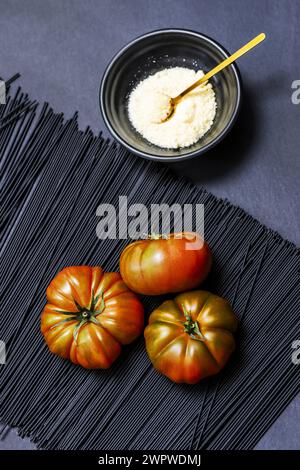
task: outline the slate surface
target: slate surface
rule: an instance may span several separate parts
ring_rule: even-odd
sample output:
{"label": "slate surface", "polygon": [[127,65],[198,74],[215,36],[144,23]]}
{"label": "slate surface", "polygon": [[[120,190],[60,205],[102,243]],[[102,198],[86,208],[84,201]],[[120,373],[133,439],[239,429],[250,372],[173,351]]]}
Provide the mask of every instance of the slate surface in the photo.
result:
{"label": "slate surface", "polygon": [[[291,103],[292,81],[300,79],[299,56],[300,42],[296,31],[300,21],[300,5],[298,0],[174,0],[42,0],[0,0],[0,76],[7,78],[17,72],[22,73],[22,87],[29,92],[32,98],[49,101],[56,111],[64,111],[67,117],[79,109],[79,122],[82,127],[89,125],[97,132],[101,129],[108,135],[99,113],[98,99],[99,81],[109,60],[122,46],[135,37],[151,30],[170,27],[186,28],[202,32],[214,38],[231,52],[263,30],[269,38],[258,50],[240,60],[239,65],[244,83],[244,101],[242,113],[233,131],[226,141],[205,157],[184,163],[171,165],[174,170],[189,177],[215,194],[239,205],[266,225],[278,231],[284,237],[300,245],[299,202],[299,177],[300,173],[299,144],[300,105]],[[263,438],[256,448],[263,449],[295,449],[300,447],[300,397],[298,396]],[[14,431],[9,431],[0,445],[0,449],[34,447],[29,441],[20,439]]]}

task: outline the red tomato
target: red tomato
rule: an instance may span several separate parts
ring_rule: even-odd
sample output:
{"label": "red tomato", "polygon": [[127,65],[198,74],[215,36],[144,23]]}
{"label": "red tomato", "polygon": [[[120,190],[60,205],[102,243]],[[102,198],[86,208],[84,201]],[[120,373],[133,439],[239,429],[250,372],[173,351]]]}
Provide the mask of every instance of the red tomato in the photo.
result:
{"label": "red tomato", "polygon": [[86,368],[93,369],[110,367],[120,354],[122,345],[128,344],[135,340],[142,332],[144,323],[143,306],[135,294],[129,290],[121,278],[120,274],[115,272],[104,273],[100,267],[76,266],[63,269],[51,282],[46,293],[48,302],[43,311],[41,319],[41,329],[50,350],[54,353]]}
{"label": "red tomato", "polygon": [[151,361],[156,369],[175,382],[182,382],[193,384],[208,376],[216,374],[224,367],[235,347],[234,333],[237,327],[237,319],[227,300],[205,291],[193,291],[178,295],[175,299],[166,301],[150,315],[149,323],[144,332],[147,352]]}
{"label": "red tomato", "polygon": [[136,241],[132,243],[125,248],[121,255],[120,262],[120,271],[123,279],[130,289],[138,293],[148,295],[158,295],[179,292],[195,288],[206,278],[210,270],[212,262],[212,257],[210,249],[207,243],[196,233],[176,233],[168,235],[166,239],[162,237]]}

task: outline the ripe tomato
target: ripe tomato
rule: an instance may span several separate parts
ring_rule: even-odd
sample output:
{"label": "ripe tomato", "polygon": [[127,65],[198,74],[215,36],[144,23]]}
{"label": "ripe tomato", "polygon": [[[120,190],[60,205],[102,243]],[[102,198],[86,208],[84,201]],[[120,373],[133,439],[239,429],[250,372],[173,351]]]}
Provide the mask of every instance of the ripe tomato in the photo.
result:
{"label": "ripe tomato", "polygon": [[180,294],[173,300],[166,301],[150,315],[149,323],[144,332],[147,352],[152,363],[157,370],[175,382],[182,382],[193,384],[208,376],[218,373],[225,365],[235,347],[235,341],[233,335],[237,327],[237,320],[227,300],[207,292],[199,290]]}
{"label": "ripe tomato", "polygon": [[130,344],[142,333],[144,320],[143,313],[143,306],[135,294],[130,291],[121,278],[120,274],[115,272],[104,273],[100,267],[75,266],[63,269],[51,282],[46,293],[48,302],[43,311],[41,319],[41,329],[50,350],[54,353],[86,368],[93,369],[110,367],[120,354],[122,345]]}
{"label": "ripe tomato", "polygon": [[[177,233],[168,235],[166,238],[159,237],[136,241],[127,246],[121,254],[120,263],[120,271],[123,279],[130,289],[138,293],[148,295],[159,295],[184,291],[195,288],[206,278],[210,270],[212,262],[212,257],[210,249],[207,243],[196,233]],[[196,247],[196,236],[198,241]]]}

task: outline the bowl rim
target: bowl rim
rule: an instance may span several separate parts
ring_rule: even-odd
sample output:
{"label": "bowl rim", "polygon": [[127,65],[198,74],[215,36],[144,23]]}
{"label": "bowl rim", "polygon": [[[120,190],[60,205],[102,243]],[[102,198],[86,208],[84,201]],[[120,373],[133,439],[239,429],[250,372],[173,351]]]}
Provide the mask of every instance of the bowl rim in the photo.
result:
{"label": "bowl rim", "polygon": [[151,153],[144,152],[132,146],[118,134],[112,125],[107,115],[104,103],[105,90],[107,79],[113,66],[118,59],[131,47],[142,40],[160,34],[178,33],[184,35],[188,35],[203,39],[218,49],[225,57],[229,57],[229,52],[217,41],[206,35],[192,30],[176,28],[164,28],[151,31],[135,38],[120,49],[112,58],[106,67],[100,83],[99,94],[99,101],[100,109],[104,122],[112,136],[123,146],[132,153],[146,159],[164,162],[177,162],[197,157],[207,152],[220,143],[221,140],[229,133],[237,119],[241,107],[242,87],[242,81],[240,71],[235,63],[231,64],[230,66],[234,73],[237,90],[237,96],[235,106],[229,122],[220,134],[218,134],[214,140],[199,149],[182,154],[178,156],[168,156],[158,155]]}

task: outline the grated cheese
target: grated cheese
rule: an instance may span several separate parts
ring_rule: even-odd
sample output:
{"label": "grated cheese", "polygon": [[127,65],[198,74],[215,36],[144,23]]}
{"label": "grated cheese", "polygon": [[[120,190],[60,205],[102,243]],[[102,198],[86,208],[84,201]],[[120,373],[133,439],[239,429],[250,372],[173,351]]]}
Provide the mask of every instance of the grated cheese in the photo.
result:
{"label": "grated cheese", "polygon": [[216,112],[216,103],[215,94],[212,86],[209,82],[201,85],[187,95],[177,104],[174,114],[166,122],[159,122],[167,111],[168,97],[175,97],[181,92],[204,75],[203,71],[196,72],[191,69],[180,67],[176,67],[160,71],[140,82],[130,95],[128,105],[129,118],[137,131],[148,141],[162,148],[178,148],[187,147],[198,141],[211,128]]}

